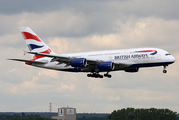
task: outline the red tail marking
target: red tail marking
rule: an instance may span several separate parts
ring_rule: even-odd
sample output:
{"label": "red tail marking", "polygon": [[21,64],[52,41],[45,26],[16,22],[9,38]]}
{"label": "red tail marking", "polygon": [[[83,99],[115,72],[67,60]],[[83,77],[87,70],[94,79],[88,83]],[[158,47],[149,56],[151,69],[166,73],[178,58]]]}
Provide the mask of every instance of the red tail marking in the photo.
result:
{"label": "red tail marking", "polygon": [[31,39],[41,42],[41,40],[36,36],[30,33],[26,32],[22,32],[22,34],[25,40],[27,39]]}
{"label": "red tail marking", "polygon": [[[45,56],[36,55],[35,54],[33,58],[35,59],[33,59],[35,62],[36,59],[43,58]],[[43,52],[39,52],[41,53],[50,54],[51,52],[51,50],[49,49]]]}

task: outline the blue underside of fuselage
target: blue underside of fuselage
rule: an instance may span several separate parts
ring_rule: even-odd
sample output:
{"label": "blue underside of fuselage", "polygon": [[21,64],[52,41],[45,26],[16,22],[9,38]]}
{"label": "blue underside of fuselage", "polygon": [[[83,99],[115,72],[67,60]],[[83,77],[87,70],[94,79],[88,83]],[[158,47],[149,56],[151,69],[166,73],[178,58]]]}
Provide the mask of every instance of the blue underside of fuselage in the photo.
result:
{"label": "blue underside of fuselage", "polygon": [[[125,68],[119,69],[112,70],[114,71],[123,70],[132,68],[136,68],[149,67],[162,66],[166,66],[173,63],[174,62],[160,62],[156,63],[147,63],[137,64],[133,64],[130,66]],[[74,72],[89,72],[87,71],[81,70],[81,68],[72,68],[68,69],[59,69],[59,71]],[[105,71],[98,71],[101,72],[107,72]],[[91,72],[93,72],[92,70]]]}

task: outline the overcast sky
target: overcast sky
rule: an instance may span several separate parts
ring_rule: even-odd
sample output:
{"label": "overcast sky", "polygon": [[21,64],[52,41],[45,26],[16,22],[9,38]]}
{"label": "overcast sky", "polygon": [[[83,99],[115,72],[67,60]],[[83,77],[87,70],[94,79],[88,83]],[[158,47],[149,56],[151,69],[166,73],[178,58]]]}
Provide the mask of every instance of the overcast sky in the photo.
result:
{"label": "overcast sky", "polygon": [[[140,108],[168,108],[179,113],[179,39],[179,0],[115,0],[79,0],[71,1],[67,0],[63,1],[57,0],[37,0],[0,0],[0,49],[1,53],[0,62],[0,112],[25,112],[29,111],[34,112],[45,112],[49,111],[49,103],[52,102],[53,112],[57,112],[57,108],[67,106],[76,107],[78,113],[88,112],[105,113],[109,113],[115,110],[129,107]],[[167,74],[162,73],[163,67],[149,68],[141,68],[138,73],[128,73],[121,71],[111,72],[112,79],[105,78],[101,79],[87,78],[85,73],[69,73],[32,67],[20,62],[8,61],[5,59],[12,58],[32,59],[30,55],[23,55],[22,49],[28,50],[24,40],[19,30],[22,26],[29,26],[55,53],[65,53],[107,50],[144,47],[154,47],[164,49],[172,54],[176,59],[175,63],[167,67]]]}

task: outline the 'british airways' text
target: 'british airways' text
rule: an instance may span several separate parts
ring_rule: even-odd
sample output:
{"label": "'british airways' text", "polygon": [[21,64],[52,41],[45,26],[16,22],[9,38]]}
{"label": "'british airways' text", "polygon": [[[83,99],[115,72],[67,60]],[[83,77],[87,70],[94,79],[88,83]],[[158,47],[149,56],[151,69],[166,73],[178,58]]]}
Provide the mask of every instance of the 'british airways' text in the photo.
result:
{"label": "'british airways' text", "polygon": [[128,59],[132,58],[136,59],[136,58],[140,59],[144,59],[149,57],[148,56],[147,54],[136,54],[134,55],[127,55],[115,56],[115,59]]}

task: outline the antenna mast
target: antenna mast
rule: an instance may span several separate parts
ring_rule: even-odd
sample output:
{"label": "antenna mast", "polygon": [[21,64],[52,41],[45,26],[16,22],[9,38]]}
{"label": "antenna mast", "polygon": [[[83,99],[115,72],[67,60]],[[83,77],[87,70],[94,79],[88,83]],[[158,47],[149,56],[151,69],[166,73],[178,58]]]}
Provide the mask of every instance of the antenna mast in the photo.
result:
{"label": "antenna mast", "polygon": [[52,103],[50,101],[49,105],[50,117],[51,118],[52,107]]}

